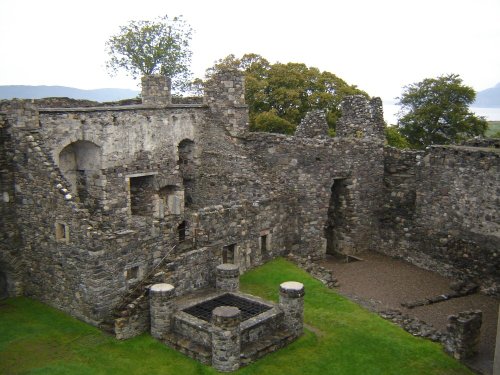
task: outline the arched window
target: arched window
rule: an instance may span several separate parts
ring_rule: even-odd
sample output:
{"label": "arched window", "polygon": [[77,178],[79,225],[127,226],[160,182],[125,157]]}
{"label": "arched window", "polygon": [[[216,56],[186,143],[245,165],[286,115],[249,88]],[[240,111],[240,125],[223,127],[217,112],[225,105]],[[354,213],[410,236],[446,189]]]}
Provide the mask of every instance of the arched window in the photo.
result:
{"label": "arched window", "polygon": [[76,141],[63,148],[59,154],[59,167],[65,177],[71,184],[71,191],[78,196],[82,202],[87,201],[90,195],[89,187],[90,177],[101,170],[101,148],[92,142],[86,141]]}

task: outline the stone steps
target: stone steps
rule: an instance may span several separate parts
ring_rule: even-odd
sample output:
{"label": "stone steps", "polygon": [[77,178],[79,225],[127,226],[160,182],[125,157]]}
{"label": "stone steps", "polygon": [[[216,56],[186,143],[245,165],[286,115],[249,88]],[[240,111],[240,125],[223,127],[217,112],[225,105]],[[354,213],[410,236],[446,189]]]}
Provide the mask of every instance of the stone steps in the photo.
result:
{"label": "stone steps", "polygon": [[212,356],[211,349],[198,343],[197,343],[190,339],[177,333],[170,332],[163,335],[162,341],[172,348],[206,365],[212,365]]}
{"label": "stone steps", "polygon": [[284,330],[278,330],[267,335],[254,342],[242,345],[240,359],[240,365],[243,366],[247,365],[268,354],[282,348],[295,340],[295,336],[291,332]]}

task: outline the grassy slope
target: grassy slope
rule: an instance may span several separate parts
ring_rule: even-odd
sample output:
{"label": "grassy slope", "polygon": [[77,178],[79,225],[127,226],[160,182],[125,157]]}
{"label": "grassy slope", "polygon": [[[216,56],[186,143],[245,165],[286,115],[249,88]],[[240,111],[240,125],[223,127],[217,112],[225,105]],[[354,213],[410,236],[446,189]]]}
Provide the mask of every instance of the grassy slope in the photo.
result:
{"label": "grassy slope", "polygon": [[[466,368],[443,353],[439,345],[413,337],[397,327],[362,309],[353,303],[341,297],[283,259],[278,259],[242,276],[242,289],[269,299],[277,300],[277,287],[282,281],[293,280],[304,282],[306,289],[306,322],[310,327],[301,338],[286,348],[240,370],[239,374],[364,374],[471,374]],[[23,297],[0,302],[0,374],[159,374],[216,374],[214,370],[198,363],[162,345],[146,334],[127,341],[118,341],[87,325],[37,302]]]}
{"label": "grassy slope", "polygon": [[496,133],[500,132],[500,121],[488,121],[488,128],[485,134],[486,136],[490,136]]}

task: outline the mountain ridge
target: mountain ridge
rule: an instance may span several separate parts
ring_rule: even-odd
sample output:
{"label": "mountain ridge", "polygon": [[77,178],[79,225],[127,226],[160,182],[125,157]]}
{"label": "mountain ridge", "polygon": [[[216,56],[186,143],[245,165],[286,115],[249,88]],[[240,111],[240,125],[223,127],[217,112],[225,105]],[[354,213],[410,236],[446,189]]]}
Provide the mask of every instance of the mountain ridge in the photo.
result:
{"label": "mountain ridge", "polygon": [[51,97],[65,97],[75,99],[88,100],[100,102],[116,101],[138,97],[139,91],[135,90],[116,88],[108,88],[92,89],[88,90],[75,88],[64,86],[60,86],[40,85],[36,86],[26,85],[2,85],[0,88],[0,99],[39,99]]}
{"label": "mountain ridge", "polygon": [[491,108],[500,108],[500,82],[493,87],[483,90],[477,93],[475,102],[473,104],[474,107]]}
{"label": "mountain ridge", "polygon": [[[63,97],[75,99],[88,100],[100,102],[109,102],[135,98],[140,94],[139,90],[135,90],[116,88],[104,88],[87,90],[64,86],[50,85],[0,85],[0,100],[17,98],[20,99],[39,99],[53,97]],[[471,107],[488,108],[500,108],[500,82],[493,87],[477,92],[476,99]]]}

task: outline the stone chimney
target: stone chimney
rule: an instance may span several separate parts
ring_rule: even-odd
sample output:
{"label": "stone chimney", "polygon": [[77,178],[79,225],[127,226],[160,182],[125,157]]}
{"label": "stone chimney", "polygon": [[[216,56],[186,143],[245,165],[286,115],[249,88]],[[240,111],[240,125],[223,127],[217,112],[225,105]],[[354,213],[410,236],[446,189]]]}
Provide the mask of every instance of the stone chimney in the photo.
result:
{"label": "stone chimney", "polygon": [[147,76],[142,76],[142,103],[145,105],[162,106],[171,104],[171,80],[169,77],[161,75],[151,75]]}

